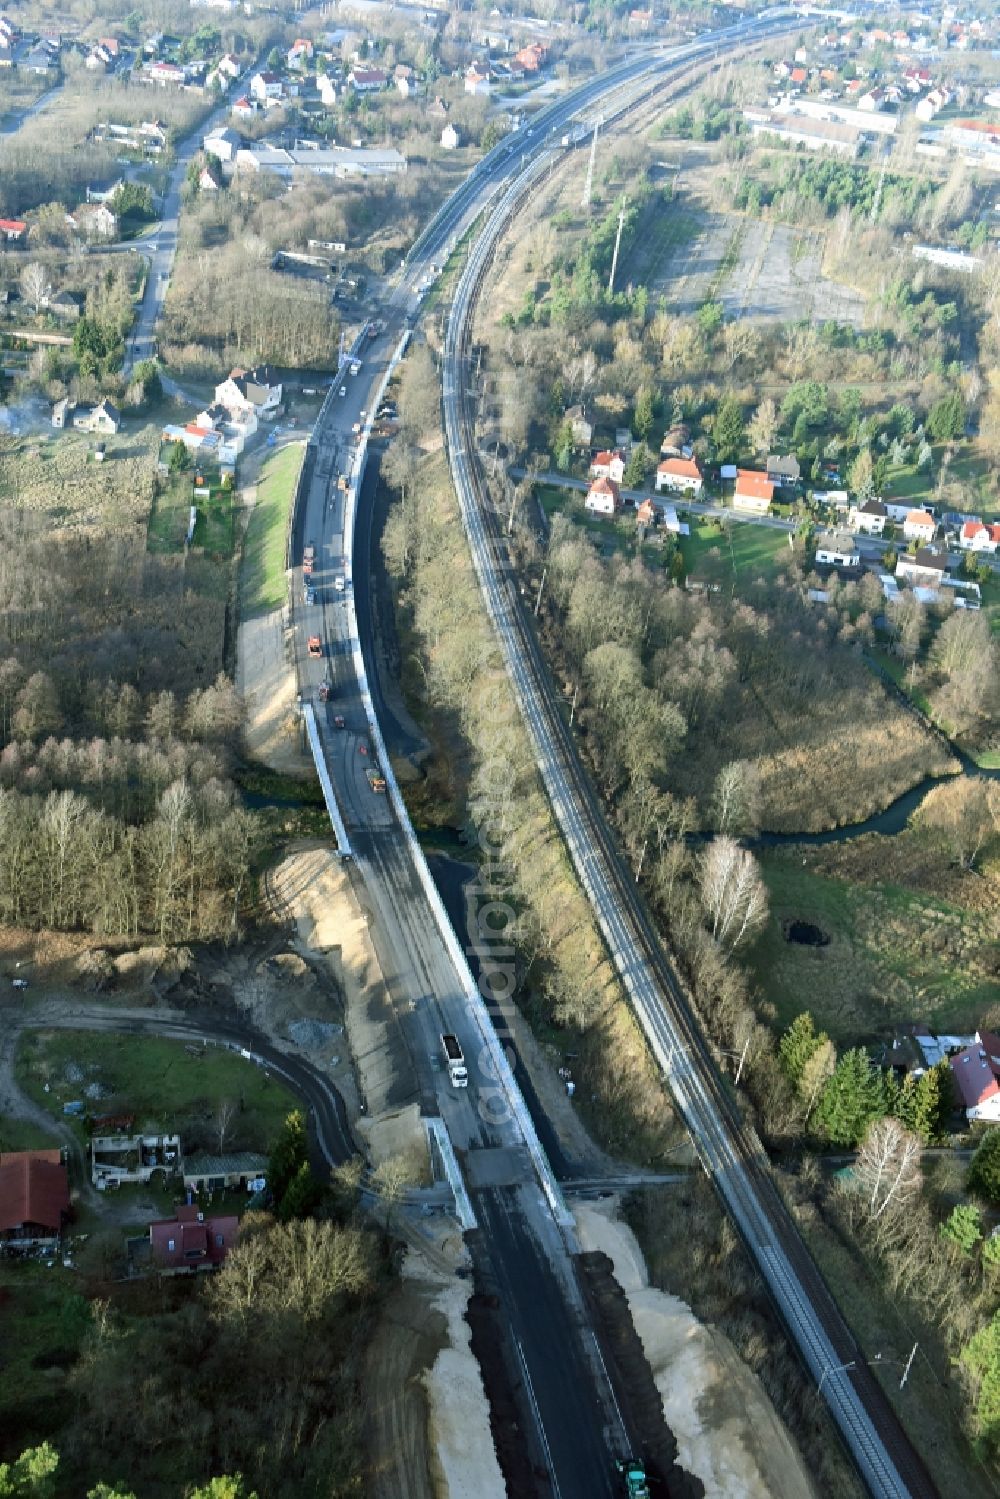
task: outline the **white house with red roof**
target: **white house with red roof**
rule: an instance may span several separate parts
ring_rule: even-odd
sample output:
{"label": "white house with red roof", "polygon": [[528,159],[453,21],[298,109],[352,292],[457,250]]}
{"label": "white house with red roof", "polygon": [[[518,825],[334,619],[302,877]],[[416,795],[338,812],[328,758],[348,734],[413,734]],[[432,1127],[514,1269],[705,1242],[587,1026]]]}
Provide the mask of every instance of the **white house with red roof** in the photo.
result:
{"label": "white house with red roof", "polygon": [[734,508],[748,513],[765,514],[769,511],[775,487],[764,472],[738,469],[733,498]]}
{"label": "white house with red roof", "polygon": [[624,454],[619,450],[605,450],[597,453],[591,463],[589,470],[590,478],[609,478],[616,484],[621,484],[624,476],[625,466]]}
{"label": "white house with red roof", "polygon": [[903,525],[903,536],[908,540],[918,540],[924,542],[929,542],[933,540],[936,529],[936,523],[933,517],[924,510],[913,509],[908,512]]}
{"label": "white house with red roof", "polygon": [[474,97],[485,97],[490,94],[491,86],[491,80],[488,70],[482,70],[475,64],[471,64],[465,75],[464,84],[465,92]]}
{"label": "white house with red roof", "polygon": [[10,219],[0,219],[0,237],[8,242],[15,243],[22,241],[26,237],[28,226],[25,221]]}
{"label": "white house with red roof", "polygon": [[671,457],[660,462],[657,467],[655,485],[657,492],[668,490],[672,492],[699,494],[703,486],[703,479],[696,460],[679,457]]}
{"label": "white house with red roof", "polygon": [[958,538],[958,545],[964,550],[974,552],[991,554],[995,553],[1000,545],[1000,524],[986,524],[978,520],[969,520],[962,525]]}
{"label": "white house with red roof", "polygon": [[615,515],[621,507],[621,503],[618,484],[604,476],[594,479],[586,496],[585,508],[594,513],[611,516]]}
{"label": "white house with red roof", "polygon": [[949,1058],[955,1086],[968,1120],[1000,1121],[1000,1036],[991,1031],[977,1032],[974,1043]]}

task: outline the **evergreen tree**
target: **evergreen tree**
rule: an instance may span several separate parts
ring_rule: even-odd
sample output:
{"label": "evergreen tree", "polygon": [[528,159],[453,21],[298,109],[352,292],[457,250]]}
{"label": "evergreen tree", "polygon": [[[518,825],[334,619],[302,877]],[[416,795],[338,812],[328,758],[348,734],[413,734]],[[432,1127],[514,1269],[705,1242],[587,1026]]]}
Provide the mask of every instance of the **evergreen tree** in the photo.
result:
{"label": "evergreen tree", "polygon": [[991,1456],[1000,1452],[1000,1310],[989,1323],[978,1331],[961,1353],[959,1361],[970,1370],[977,1379],[976,1415],[979,1443],[984,1455]]}
{"label": "evergreen tree", "polygon": [[886,1093],[883,1075],[872,1064],[866,1051],[859,1047],[845,1053],[823,1090],[814,1118],[817,1131],[836,1145],[852,1146],[860,1140],[871,1123],[886,1114]]}
{"label": "evergreen tree", "polygon": [[988,1131],[981,1140],[970,1166],[967,1178],[967,1183],[969,1190],[993,1203],[1000,1203],[1000,1128],[995,1128]]}
{"label": "evergreen tree", "polygon": [[744,428],[742,412],[739,403],[731,396],[725,396],[719,404],[712,433],[717,456],[720,461],[730,461],[737,458],[743,445],[744,435]]}
{"label": "evergreen tree", "polygon": [[794,1019],[779,1042],[779,1055],[782,1068],[795,1089],[800,1087],[804,1070],[811,1057],[827,1039],[825,1035],[816,1033],[811,1012],[805,1011]]}
{"label": "evergreen tree", "polygon": [[312,1173],[308,1161],[303,1161],[282,1196],[277,1209],[277,1215],[281,1221],[287,1222],[293,1219],[308,1217],[316,1206],[321,1194],[319,1185]]}
{"label": "evergreen tree", "polygon": [[909,1076],[900,1089],[896,1103],[892,1110],[907,1127],[927,1144],[938,1142],[947,1137],[953,1097],[950,1067],[945,1060],[916,1078]]}
{"label": "evergreen tree", "polygon": [[36,1447],[27,1449],[12,1464],[0,1463],[0,1499],[51,1499],[55,1492],[56,1473],[59,1463],[58,1453],[50,1444],[44,1443]]}
{"label": "evergreen tree", "polygon": [[941,1236],[952,1243],[966,1256],[970,1255],[975,1246],[982,1238],[982,1229],[979,1209],[969,1204],[963,1204],[955,1207],[947,1220],[938,1227]]}
{"label": "evergreen tree", "polygon": [[647,385],[641,385],[638,390],[633,417],[633,429],[636,436],[644,442],[648,439],[653,427],[653,404],[651,391]]}
{"label": "evergreen tree", "polygon": [[267,1175],[268,1185],[279,1213],[283,1199],[303,1165],[307,1165],[307,1139],[304,1115],[297,1110],[287,1114],[281,1133],[272,1148],[268,1164]]}

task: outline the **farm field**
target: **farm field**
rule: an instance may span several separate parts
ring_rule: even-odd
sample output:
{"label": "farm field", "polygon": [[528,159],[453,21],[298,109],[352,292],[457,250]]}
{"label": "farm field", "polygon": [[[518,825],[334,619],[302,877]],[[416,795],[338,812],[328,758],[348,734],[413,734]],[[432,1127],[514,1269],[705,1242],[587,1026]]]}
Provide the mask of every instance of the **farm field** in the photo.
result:
{"label": "farm field", "polygon": [[213,1147],[215,1109],[223,1098],[237,1104],[227,1148],[267,1151],[287,1113],[298,1105],[293,1095],[253,1064],[236,1054],[213,1046],[194,1054],[181,1043],[164,1039],[57,1030],[26,1033],[15,1065],[18,1083],[35,1102],[61,1118],[64,1103],[81,1100],[94,1112],[133,1112],[137,1128],[154,1128],[180,1132],[184,1149]]}

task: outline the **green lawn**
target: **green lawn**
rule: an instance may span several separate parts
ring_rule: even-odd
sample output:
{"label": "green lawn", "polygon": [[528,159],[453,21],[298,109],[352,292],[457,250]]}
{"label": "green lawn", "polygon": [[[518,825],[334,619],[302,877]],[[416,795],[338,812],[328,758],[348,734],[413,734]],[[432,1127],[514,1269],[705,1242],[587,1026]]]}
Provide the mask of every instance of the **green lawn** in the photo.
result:
{"label": "green lawn", "polygon": [[279,608],[284,604],[286,596],[286,537],[289,510],[303,456],[303,445],[294,442],[267,458],[257,483],[256,500],[247,529],[242,566],[242,613],[244,618]]}
{"label": "green lawn", "polygon": [[[984,1008],[995,998],[995,986],[982,960],[990,942],[990,918],[927,894],[890,884],[858,884],[803,869],[797,855],[765,852],[761,862],[771,901],[770,923],[747,955],[763,995],[776,1006],[778,1028],[783,1028],[805,1008],[839,1044],[872,1037],[905,1020],[926,1020],[933,1029],[973,1030]],[[782,923],[797,920],[816,926],[830,939],[827,945],[812,947],[786,941]]]}
{"label": "green lawn", "polygon": [[725,531],[708,521],[696,524],[692,518],[690,536],[681,539],[681,548],[688,573],[704,572],[711,552],[717,548],[720,555],[718,566],[720,583],[747,582],[762,576],[771,578],[776,572],[778,563],[789,550],[787,533],[747,523],[732,522]]}
{"label": "green lawn", "polygon": [[[294,1096],[254,1064],[220,1047],[208,1046],[202,1055],[192,1055],[182,1043],[159,1038],[57,1030],[26,1033],[16,1059],[17,1080],[28,1095],[59,1118],[65,1102],[81,1100],[95,1113],[132,1111],[138,1126],[181,1132],[183,1145],[193,1133],[205,1149],[211,1146],[215,1108],[221,1099],[231,1099],[237,1107],[226,1148],[267,1151],[288,1111],[298,1106]],[[85,1140],[83,1121],[71,1121]]]}
{"label": "green lawn", "polygon": [[148,526],[147,545],[151,552],[177,552],[183,549],[187,532],[191,504],[196,505],[197,515],[192,545],[214,556],[231,557],[235,541],[234,495],[232,489],[224,489],[216,476],[205,476],[209,490],[208,498],[195,496],[193,470],[171,477],[163,491],[155,499]]}
{"label": "green lawn", "polygon": [[0,1117],[0,1152],[54,1148],[61,1143],[53,1134],[48,1134],[34,1124],[11,1117]]}
{"label": "green lawn", "polygon": [[59,1265],[51,1269],[38,1262],[0,1261],[0,1462],[14,1458],[23,1450],[55,1435],[65,1419],[63,1374],[75,1361],[91,1317],[88,1301],[81,1295],[73,1272]]}

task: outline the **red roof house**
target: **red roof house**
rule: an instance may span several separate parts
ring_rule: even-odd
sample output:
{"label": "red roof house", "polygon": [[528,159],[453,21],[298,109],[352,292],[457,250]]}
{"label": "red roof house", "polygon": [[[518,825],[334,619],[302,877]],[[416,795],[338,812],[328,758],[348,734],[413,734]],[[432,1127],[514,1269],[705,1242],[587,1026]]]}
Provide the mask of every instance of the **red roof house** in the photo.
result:
{"label": "red roof house", "polygon": [[23,238],[27,231],[27,223],[23,221],[10,219],[0,219],[0,234],[8,241],[15,242]]}
{"label": "red roof house", "polygon": [[605,450],[597,453],[591,463],[589,471],[591,477],[600,478],[609,478],[617,484],[622,483],[625,467],[625,456],[620,450]]}
{"label": "red roof house", "polygon": [[733,501],[735,509],[765,514],[769,509],[773,496],[774,485],[765,472],[738,469]]}
{"label": "red roof house", "polygon": [[969,1120],[983,1119],[993,1121],[1000,1120],[1000,1036],[991,1032],[978,1032],[974,1044],[951,1056],[949,1060],[957,1094]]}
{"label": "red roof house", "polygon": [[185,1205],[178,1208],[175,1219],[156,1221],[149,1226],[150,1246],[153,1261],[163,1273],[209,1270],[221,1264],[237,1240],[239,1233],[239,1218],[234,1215],[207,1216],[194,1205]]}
{"label": "red roof house", "polygon": [[585,502],[585,508],[599,514],[614,515],[620,508],[621,503],[617,484],[610,479],[602,476],[594,479],[587,494]]}
{"label": "red roof house", "polygon": [[703,482],[698,463],[693,459],[672,457],[664,460],[656,467],[656,487],[658,491],[665,489],[682,492],[690,491],[695,494],[701,491]]}
{"label": "red roof house", "polygon": [[0,1153],[0,1239],[15,1242],[49,1240],[58,1237],[70,1205],[67,1174],[59,1149]]}

